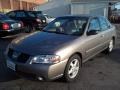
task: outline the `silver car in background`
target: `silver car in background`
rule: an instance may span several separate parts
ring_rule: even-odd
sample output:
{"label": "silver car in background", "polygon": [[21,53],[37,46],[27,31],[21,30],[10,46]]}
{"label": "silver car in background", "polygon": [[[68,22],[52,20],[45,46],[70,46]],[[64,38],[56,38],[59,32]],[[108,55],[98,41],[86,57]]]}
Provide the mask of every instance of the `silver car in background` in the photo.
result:
{"label": "silver car in background", "polygon": [[11,69],[20,75],[32,77],[36,78],[40,80],[51,80],[56,79],[64,76],[64,80],[69,82],[77,79],[80,73],[81,68],[83,63],[92,58],[101,52],[110,53],[113,49],[115,44],[116,36],[115,28],[108,20],[101,16],[95,16],[81,15],[79,16],[67,16],[59,17],[57,18],[46,26],[42,32],[37,32],[24,36],[18,38],[12,41],[12,42],[8,47],[6,51],[6,59],[7,67]]}

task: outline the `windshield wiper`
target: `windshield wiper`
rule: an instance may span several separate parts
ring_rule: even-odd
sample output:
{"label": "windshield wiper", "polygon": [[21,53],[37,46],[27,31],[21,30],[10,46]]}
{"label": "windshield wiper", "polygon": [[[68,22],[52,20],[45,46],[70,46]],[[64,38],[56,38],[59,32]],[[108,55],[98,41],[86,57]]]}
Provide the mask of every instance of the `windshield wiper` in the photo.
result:
{"label": "windshield wiper", "polygon": [[60,32],[56,32],[44,30],[41,30],[44,32],[53,33],[66,35],[71,35],[69,34]]}

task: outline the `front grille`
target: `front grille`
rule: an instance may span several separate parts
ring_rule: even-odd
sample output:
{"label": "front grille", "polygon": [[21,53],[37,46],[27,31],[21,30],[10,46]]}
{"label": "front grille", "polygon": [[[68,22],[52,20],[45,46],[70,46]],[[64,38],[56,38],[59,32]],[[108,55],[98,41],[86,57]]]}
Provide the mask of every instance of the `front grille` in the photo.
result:
{"label": "front grille", "polygon": [[22,63],[26,63],[30,56],[26,54],[17,52],[18,53],[18,56],[17,53],[15,58],[14,55],[15,52],[16,54],[16,51],[15,51],[11,49],[9,49],[8,53],[8,57],[12,60],[16,62]]}
{"label": "front grille", "polygon": [[17,59],[17,61],[23,63],[27,63],[25,62],[29,59],[29,55],[21,53],[21,54]]}

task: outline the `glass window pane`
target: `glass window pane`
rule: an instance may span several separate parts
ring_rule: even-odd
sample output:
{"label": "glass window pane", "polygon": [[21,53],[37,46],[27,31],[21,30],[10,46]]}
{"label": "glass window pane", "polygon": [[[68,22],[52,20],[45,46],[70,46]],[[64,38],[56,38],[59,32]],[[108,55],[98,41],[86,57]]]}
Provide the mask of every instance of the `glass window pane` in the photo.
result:
{"label": "glass window pane", "polygon": [[100,30],[100,27],[98,19],[92,19],[90,23],[89,30]]}
{"label": "glass window pane", "polygon": [[26,17],[25,13],[23,12],[17,12],[16,15],[16,17]]}
{"label": "glass window pane", "polygon": [[109,26],[106,20],[107,19],[101,18],[99,18],[102,31],[103,30],[107,30]]}
{"label": "glass window pane", "polygon": [[79,35],[83,34],[84,31],[87,23],[87,19],[85,18],[80,18],[82,19],[76,18],[69,18],[65,17],[67,18],[59,18],[50,23],[47,27],[44,28],[44,31],[54,32],[55,33],[59,33],[73,35]]}

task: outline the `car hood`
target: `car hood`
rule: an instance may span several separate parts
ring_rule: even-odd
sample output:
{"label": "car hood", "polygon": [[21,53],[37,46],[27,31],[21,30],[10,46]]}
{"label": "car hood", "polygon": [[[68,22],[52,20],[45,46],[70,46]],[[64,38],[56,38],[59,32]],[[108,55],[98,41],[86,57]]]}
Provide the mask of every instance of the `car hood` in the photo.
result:
{"label": "car hood", "polygon": [[65,35],[61,34],[50,33],[44,32],[36,32],[25,36],[23,36],[14,40],[11,44],[10,47],[17,51],[18,51],[28,54],[32,55],[41,54],[53,54],[58,50],[64,47],[65,47],[71,43],[73,43],[71,42],[78,38],[78,36]]}

